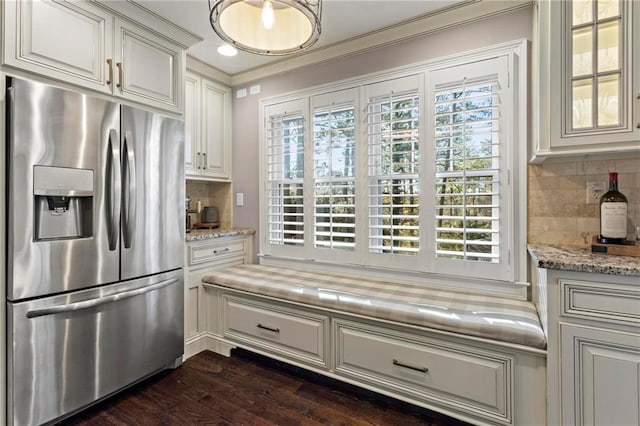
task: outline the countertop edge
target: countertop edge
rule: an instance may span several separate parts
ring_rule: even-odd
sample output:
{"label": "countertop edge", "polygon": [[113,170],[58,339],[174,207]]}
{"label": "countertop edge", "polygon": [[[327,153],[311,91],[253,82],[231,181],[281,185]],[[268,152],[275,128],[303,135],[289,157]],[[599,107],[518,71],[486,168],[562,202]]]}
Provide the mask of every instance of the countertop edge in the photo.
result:
{"label": "countertop edge", "polygon": [[185,242],[187,243],[200,241],[220,238],[236,236],[241,235],[253,235],[257,232],[251,228],[223,228],[224,229],[201,230],[193,230],[190,232],[185,234]]}
{"label": "countertop edge", "polygon": [[568,271],[606,274],[610,275],[631,276],[640,276],[640,257],[618,256],[602,254],[594,254],[587,248],[567,246],[535,244],[528,244],[528,250],[538,268]]}

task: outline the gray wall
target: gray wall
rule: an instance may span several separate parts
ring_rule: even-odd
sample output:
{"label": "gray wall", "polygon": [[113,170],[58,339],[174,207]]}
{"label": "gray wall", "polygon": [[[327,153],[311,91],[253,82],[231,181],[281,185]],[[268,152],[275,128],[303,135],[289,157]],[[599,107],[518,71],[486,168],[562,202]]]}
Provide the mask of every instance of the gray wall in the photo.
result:
{"label": "gray wall", "polygon": [[[233,110],[233,176],[234,192],[244,192],[244,207],[234,207],[234,226],[255,228],[259,235],[259,100],[264,97],[268,97],[371,73],[475,49],[486,46],[519,39],[532,39],[532,12],[530,7],[469,24],[463,25],[389,46],[299,69],[269,77],[243,86],[247,87],[254,84],[261,84],[261,94],[236,99],[234,89]],[[259,248],[258,238],[256,238],[255,250]]]}

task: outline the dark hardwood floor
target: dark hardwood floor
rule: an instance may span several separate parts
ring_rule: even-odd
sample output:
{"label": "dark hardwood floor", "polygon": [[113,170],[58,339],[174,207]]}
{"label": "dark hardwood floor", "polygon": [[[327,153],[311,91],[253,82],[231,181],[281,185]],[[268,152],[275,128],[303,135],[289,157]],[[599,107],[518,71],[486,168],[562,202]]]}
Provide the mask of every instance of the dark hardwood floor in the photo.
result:
{"label": "dark hardwood floor", "polygon": [[234,350],[231,359],[208,351],[190,358],[178,369],[161,373],[64,421],[64,425],[300,425],[425,425],[440,426],[465,424],[453,419],[386,397],[241,350]]}

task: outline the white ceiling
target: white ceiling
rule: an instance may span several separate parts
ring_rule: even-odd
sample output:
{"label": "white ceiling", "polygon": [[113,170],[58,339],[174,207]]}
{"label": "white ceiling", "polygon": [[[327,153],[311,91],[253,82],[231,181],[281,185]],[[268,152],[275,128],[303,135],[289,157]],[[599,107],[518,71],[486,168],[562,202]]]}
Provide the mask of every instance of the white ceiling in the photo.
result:
{"label": "white ceiling", "polygon": [[[468,3],[468,0],[323,0],[321,22],[322,32],[319,40],[310,50],[337,44],[389,27],[396,25],[453,5],[457,3]],[[282,60],[282,57],[270,57],[241,52],[236,57],[225,57],[217,53],[216,48],[223,43],[210,26],[207,0],[138,0],[137,3],[166,19],[202,37],[203,41],[189,48],[188,54],[230,75],[236,74]]]}

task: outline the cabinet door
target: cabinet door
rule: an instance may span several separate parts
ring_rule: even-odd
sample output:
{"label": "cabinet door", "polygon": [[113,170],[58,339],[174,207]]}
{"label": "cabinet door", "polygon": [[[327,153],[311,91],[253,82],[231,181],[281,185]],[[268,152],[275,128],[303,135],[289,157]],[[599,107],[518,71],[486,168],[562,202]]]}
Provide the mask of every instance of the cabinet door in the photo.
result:
{"label": "cabinet door", "polygon": [[207,80],[202,80],[202,131],[203,155],[202,164],[204,176],[227,180],[231,178],[231,142],[230,132],[231,116],[231,102],[230,89]]}
{"label": "cabinet door", "polygon": [[184,52],[179,49],[175,44],[155,33],[122,20],[116,19],[115,24],[115,45],[114,60],[116,67],[116,87],[113,93],[117,96],[160,108],[177,112],[181,110],[180,99],[182,89]]}
{"label": "cabinet door", "polygon": [[549,95],[549,108],[542,110],[543,123],[548,120],[551,132],[549,141],[540,142],[542,150],[580,154],[585,153],[637,150],[640,137],[640,36],[640,3],[635,1],[611,1],[598,0],[589,2],[573,1],[541,2],[541,29],[543,40],[541,50],[542,57],[541,84],[544,92],[542,99]]}
{"label": "cabinet door", "polygon": [[640,401],[640,335],[617,332],[607,330],[561,324],[560,329],[562,350],[561,363],[562,423],[569,425],[640,425],[639,409]]}
{"label": "cabinet door", "polygon": [[70,83],[111,94],[111,88],[108,83],[109,69],[106,60],[112,51],[112,38],[113,20],[108,13],[86,1],[69,2],[57,0],[16,0],[4,2],[4,47],[5,51],[4,64]]}
{"label": "cabinet door", "polygon": [[185,132],[185,175],[190,176],[196,176],[200,174],[201,160],[201,147],[200,118],[199,114],[201,97],[200,99],[201,79],[191,74],[187,73],[185,76],[185,106],[184,110]]}

